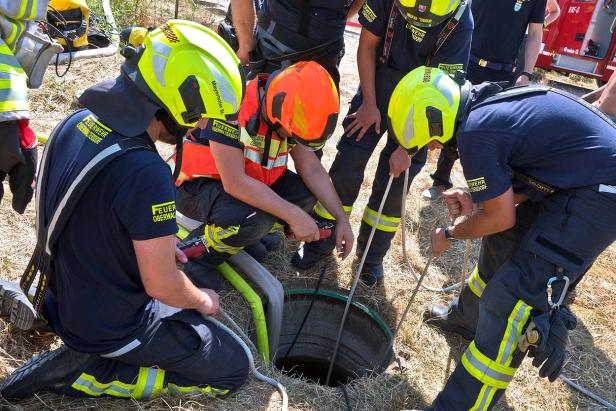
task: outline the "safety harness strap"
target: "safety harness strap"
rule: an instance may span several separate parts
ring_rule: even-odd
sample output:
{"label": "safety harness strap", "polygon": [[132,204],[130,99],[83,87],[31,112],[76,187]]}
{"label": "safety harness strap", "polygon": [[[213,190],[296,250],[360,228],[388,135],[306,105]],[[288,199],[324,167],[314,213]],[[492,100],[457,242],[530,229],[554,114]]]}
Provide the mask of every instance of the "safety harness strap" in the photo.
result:
{"label": "safety harness strap", "polygon": [[[438,52],[456,27],[457,27],[462,16],[467,7],[467,0],[462,0],[456,12],[447,22],[439,34],[436,42],[426,61],[425,65],[429,66],[433,58]],[[390,55],[395,29],[395,24],[398,13],[396,2],[393,2],[388,20],[384,44],[380,61],[383,64],[387,63]]]}
{"label": "safety harness strap", "polygon": [[37,220],[36,228],[37,234],[37,244],[30,261],[20,281],[20,286],[27,296],[38,272],[40,274],[34,298],[32,302],[36,311],[40,314],[49,278],[53,273],[52,260],[52,250],[58,238],[69,219],[75,207],[89,186],[94,180],[100,171],[106,167],[110,162],[129,151],[140,150],[153,150],[147,143],[139,140],[126,138],[117,141],[94,156],[82,170],[72,183],[58,204],[47,222],[44,211],[45,197],[49,167],[48,159],[55,146],[55,138],[66,123],[68,118],[56,127],[48,140],[42,158],[38,182],[36,206]]}
{"label": "safety harness strap", "polygon": [[431,52],[426,61],[426,66],[429,66],[433,58],[437,53],[459,23],[460,20],[467,7],[467,3],[466,0],[462,0],[456,12],[449,20],[445,26],[441,31],[438,36],[437,40]]}

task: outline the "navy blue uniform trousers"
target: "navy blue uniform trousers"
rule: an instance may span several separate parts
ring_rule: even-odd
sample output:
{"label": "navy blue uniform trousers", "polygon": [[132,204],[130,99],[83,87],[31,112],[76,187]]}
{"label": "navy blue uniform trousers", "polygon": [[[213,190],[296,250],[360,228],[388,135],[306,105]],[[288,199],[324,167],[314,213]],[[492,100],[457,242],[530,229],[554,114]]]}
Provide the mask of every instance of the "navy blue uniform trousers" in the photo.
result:
{"label": "navy blue uniform trousers", "polygon": [[208,396],[222,396],[239,387],[245,382],[248,372],[248,359],[243,349],[232,336],[193,310],[176,311],[167,314],[155,315],[148,322],[146,335],[138,336],[126,346],[104,356],[92,355],[92,359],[81,373],[65,386],[63,393],[70,396],[100,397],[105,396],[143,400],[169,394],[187,396],[204,394]]}
{"label": "navy blue uniform trousers", "polygon": [[[451,410],[488,410],[492,408],[509,384],[525,355],[517,347],[517,342],[531,316],[548,311],[546,286],[549,279],[560,272],[568,277],[572,283],[578,283],[592,263],[616,238],[616,194],[599,191],[597,187],[559,191],[537,203],[523,203],[517,207],[516,224],[512,229],[484,238],[478,266],[471,275],[459,299],[452,304],[452,310],[466,319],[471,329],[476,321],[475,336],[444,388],[433,403],[431,409],[440,411]],[[555,289],[555,297],[563,290],[561,285]]]}
{"label": "navy blue uniform trousers", "polygon": [[[367,164],[381,138],[387,130],[387,111],[391,95],[399,80],[407,73],[390,69],[378,64],[375,85],[377,105],[381,115],[380,133],[377,133],[374,127],[370,127],[360,141],[355,141],[355,136],[343,135],[337,145],[337,154],[329,172],[331,179],[346,212],[350,213],[359,193]],[[376,215],[389,179],[389,158],[399,144],[390,137],[381,152],[368,204],[364,211],[357,243],[357,251],[358,255],[364,251],[370,231],[375,224],[377,229],[365,263],[367,267],[381,264],[390,246],[391,242],[400,223],[404,174],[394,180],[384,207],[380,222],[376,224]],[[426,150],[420,150],[413,158],[410,170],[409,186],[426,162]],[[304,245],[308,250],[325,254],[331,253],[335,246],[333,239],[325,241],[314,242]],[[318,202],[314,210],[315,218],[326,221],[335,221],[334,217]],[[348,113],[355,113],[362,104],[362,94],[360,88],[351,102]],[[342,126],[348,126],[351,120],[345,119]]]}

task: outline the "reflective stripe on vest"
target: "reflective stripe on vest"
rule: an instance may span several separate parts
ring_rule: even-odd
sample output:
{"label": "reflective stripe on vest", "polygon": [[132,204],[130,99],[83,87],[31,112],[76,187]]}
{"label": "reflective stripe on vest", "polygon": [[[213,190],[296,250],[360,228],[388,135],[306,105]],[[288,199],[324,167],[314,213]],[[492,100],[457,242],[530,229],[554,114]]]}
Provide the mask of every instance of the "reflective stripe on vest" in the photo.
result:
{"label": "reflective stripe on vest", "polygon": [[[246,128],[248,122],[246,119],[256,115],[258,111],[257,96],[257,79],[249,82],[240,115],[240,126],[242,127],[240,135],[240,142],[243,147],[243,152],[246,174],[270,186],[282,176],[287,168],[289,146],[286,138],[282,138],[272,131],[270,141],[267,145],[267,137],[269,128],[265,121],[261,121],[255,135],[250,135]],[[220,175],[211,152],[210,147],[185,138],[183,145],[182,162],[181,170],[175,185],[201,177],[220,179]],[[168,162],[172,167],[175,162],[175,156]],[[268,148],[267,161],[264,160],[266,146]]]}
{"label": "reflective stripe on vest", "polygon": [[27,98],[27,77],[17,60],[6,44],[0,39],[0,121],[8,121],[29,118],[29,104]]}

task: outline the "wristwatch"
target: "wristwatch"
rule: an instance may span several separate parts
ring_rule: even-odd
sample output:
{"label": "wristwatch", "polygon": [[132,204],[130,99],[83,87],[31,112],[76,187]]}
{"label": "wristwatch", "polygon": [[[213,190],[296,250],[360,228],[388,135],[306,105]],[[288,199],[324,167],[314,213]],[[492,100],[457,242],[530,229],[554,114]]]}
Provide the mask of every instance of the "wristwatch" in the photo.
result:
{"label": "wristwatch", "polygon": [[533,73],[530,73],[526,71],[523,71],[520,75],[519,77],[524,76],[524,75],[528,77],[529,81],[532,81],[534,77]]}
{"label": "wristwatch", "polygon": [[457,240],[450,232],[450,228],[451,230],[452,226],[449,226],[445,228],[444,231],[445,238],[449,241],[455,241]]}

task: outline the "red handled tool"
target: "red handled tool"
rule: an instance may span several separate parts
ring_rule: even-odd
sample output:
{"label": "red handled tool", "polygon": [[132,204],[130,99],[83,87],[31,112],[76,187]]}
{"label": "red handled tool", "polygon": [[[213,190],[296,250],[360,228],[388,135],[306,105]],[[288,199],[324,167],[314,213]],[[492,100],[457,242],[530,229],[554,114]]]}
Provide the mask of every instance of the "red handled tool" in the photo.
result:
{"label": "red handled tool", "polygon": [[206,248],[203,237],[199,236],[186,241],[179,244],[178,248],[183,251],[186,256],[189,260],[197,258],[202,256],[206,252]]}
{"label": "red handled tool", "polygon": [[[334,227],[334,222],[323,222],[315,220],[319,231],[319,240],[324,240],[332,236],[333,231]],[[295,236],[288,225],[285,225],[285,236],[290,239],[295,239]]]}

